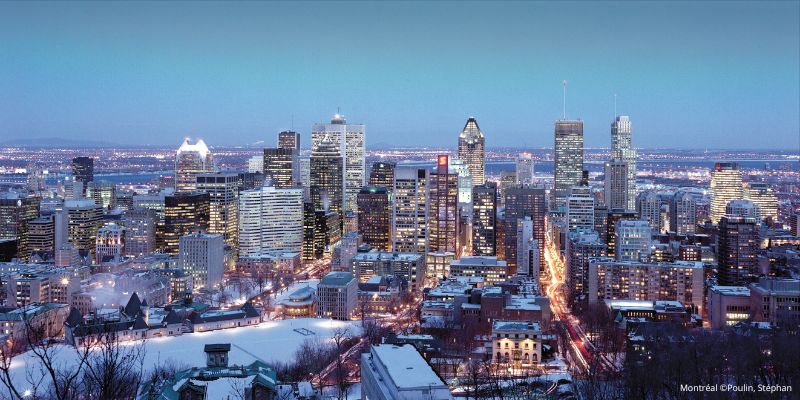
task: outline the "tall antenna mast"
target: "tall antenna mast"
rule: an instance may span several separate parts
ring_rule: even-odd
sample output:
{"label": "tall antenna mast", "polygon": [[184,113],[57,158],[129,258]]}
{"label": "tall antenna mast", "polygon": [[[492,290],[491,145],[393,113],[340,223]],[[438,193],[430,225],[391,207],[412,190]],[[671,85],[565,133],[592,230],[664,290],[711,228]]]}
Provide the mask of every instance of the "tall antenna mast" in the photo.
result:
{"label": "tall antenna mast", "polygon": [[618,94],[614,93],[614,116],[615,120],[617,116],[617,95]]}
{"label": "tall antenna mast", "polygon": [[294,115],[292,112],[291,117],[291,131],[294,131]]}
{"label": "tall antenna mast", "polygon": [[563,119],[567,120],[566,119],[566,92],[567,80],[563,80],[562,85],[563,83]]}

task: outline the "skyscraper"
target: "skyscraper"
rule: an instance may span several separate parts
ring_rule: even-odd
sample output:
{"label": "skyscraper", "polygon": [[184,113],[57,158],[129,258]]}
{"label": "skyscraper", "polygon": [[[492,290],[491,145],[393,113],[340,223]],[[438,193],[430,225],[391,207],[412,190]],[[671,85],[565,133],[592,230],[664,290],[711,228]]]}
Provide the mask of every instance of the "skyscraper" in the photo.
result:
{"label": "skyscraper", "polygon": [[221,234],[226,245],[236,249],[238,242],[238,197],[242,186],[238,173],[204,173],[196,175],[196,186],[198,191],[209,193],[209,220],[208,233]]}
{"label": "skyscraper", "polygon": [[615,254],[617,261],[639,261],[641,255],[650,255],[651,237],[651,228],[647,221],[639,220],[620,220],[617,225],[615,230],[616,234]]}
{"label": "skyscraper", "polygon": [[472,256],[496,256],[497,238],[497,183],[488,181],[482,185],[474,186],[472,196]]}
{"label": "skyscraper", "polygon": [[617,116],[611,127],[612,153],[613,160],[627,163],[627,182],[626,209],[634,209],[635,205],[636,191],[636,152],[632,146],[632,132],[630,120],[628,116]]}
{"label": "skyscraper", "polygon": [[606,205],[611,209],[635,209],[629,208],[628,193],[628,166],[627,162],[621,161],[613,161],[605,162],[605,186],[604,197]]}
{"label": "skyscraper", "polygon": [[85,194],[85,190],[88,183],[94,180],[94,159],[89,157],[77,157],[72,159],[72,174],[76,182],[81,182],[83,189],[81,194]]}
{"label": "skyscraper", "polygon": [[392,251],[391,244],[391,230],[389,194],[386,188],[381,186],[365,186],[359,193],[357,197],[358,213],[358,232],[363,236],[363,242],[368,244],[373,248],[379,251]]}
{"label": "skyscraper", "polygon": [[136,208],[125,212],[122,219],[126,234],[126,241],[124,251],[125,255],[137,256],[141,256],[149,254],[155,251],[156,245],[155,234],[156,236],[156,226],[158,219],[154,210],[142,208]]}
{"label": "skyscraper", "polygon": [[480,129],[475,118],[470,116],[459,136],[458,143],[458,158],[463,161],[468,166],[472,180],[472,186],[483,185],[485,178],[485,142],[484,135]]}
{"label": "skyscraper", "polygon": [[612,255],[616,255],[617,231],[618,223],[622,220],[638,220],[639,216],[638,212],[631,210],[624,210],[620,209],[614,210],[609,209],[606,214],[605,227],[606,231],[604,236],[607,246],[607,254]]}
{"label": "skyscraper", "polygon": [[661,211],[664,203],[659,195],[659,193],[653,190],[649,190],[641,193],[637,196],[636,207],[640,217],[649,223],[653,232],[660,232],[662,225]]}
{"label": "skyscraper", "polygon": [[744,198],[742,179],[737,163],[731,162],[717,162],[711,173],[711,180],[710,184],[711,194],[711,203],[710,216],[712,224],[717,224],[725,213],[725,209],[728,203],[732,200]]}
{"label": "skyscraper", "polygon": [[300,147],[300,134],[296,132],[292,131],[283,131],[278,133],[277,142],[277,148],[284,149],[288,149],[293,150],[299,157]]}
{"label": "skyscraper", "polygon": [[64,205],[68,219],[68,239],[72,246],[79,251],[82,256],[92,256],[95,250],[97,232],[100,226],[103,214],[102,207],[87,199],[80,200],[67,200]]}
{"label": "skyscraper", "polygon": [[429,252],[452,252],[460,256],[460,244],[458,240],[459,232],[458,189],[458,174],[450,172],[448,155],[438,155],[436,168],[430,173],[429,200]]}
{"label": "skyscraper", "polygon": [[34,196],[30,196],[23,192],[11,191],[6,192],[0,192],[0,240],[8,239],[16,241],[16,257],[24,260],[28,260],[28,242],[29,230],[28,223],[39,217],[41,198]]}
{"label": "skyscraper", "polygon": [[[190,144],[187,137],[176,152],[175,171],[175,183],[176,191],[181,192],[193,192],[196,188],[196,175],[201,173],[214,172],[215,170],[213,156],[204,141],[200,139],[194,144]],[[175,250],[177,253],[177,240],[175,243]]]}
{"label": "skyscraper", "polygon": [[301,188],[281,189],[270,187],[263,187],[257,189],[242,191],[239,198],[239,249],[240,257],[258,257],[269,252],[280,251],[301,252],[303,241],[303,192]]}
{"label": "skyscraper", "polygon": [[588,293],[588,282],[589,260],[594,257],[602,257],[606,256],[606,246],[598,232],[591,230],[577,230],[568,232],[567,240],[565,244],[565,265],[567,270],[565,275],[567,284],[565,285],[570,294],[570,303],[580,298],[584,298]]}
{"label": "skyscraper", "polygon": [[373,163],[369,177],[369,186],[385,187],[391,200],[393,191],[396,163],[392,162],[381,161]]}
{"label": "skyscraper", "polygon": [[224,243],[222,235],[218,234],[198,233],[192,233],[180,237],[179,248],[179,259],[181,267],[192,279],[194,289],[207,288],[211,289],[216,287],[222,280],[224,269]]}
{"label": "skyscraper", "polygon": [[724,216],[719,220],[718,249],[718,281],[720,285],[729,286],[743,286],[752,282],[757,275],[757,254],[759,238],[759,232],[758,225],[755,219],[736,216]]}
{"label": "skyscraper", "polygon": [[595,201],[590,187],[581,185],[572,187],[566,203],[566,214],[567,230],[570,231],[582,229],[583,230],[590,230],[594,229],[595,217],[594,219]]}
{"label": "skyscraper", "polygon": [[696,201],[691,193],[683,191],[677,191],[672,198],[670,209],[670,229],[679,235],[693,234],[696,230]]}
{"label": "skyscraper", "polygon": [[533,159],[531,153],[520,153],[516,159],[515,164],[515,170],[516,184],[533,184],[534,168]]}
{"label": "skyscraper", "polygon": [[[506,189],[504,195],[505,213],[504,226],[505,256],[509,266],[509,274],[516,274],[518,254],[517,250],[517,221],[522,218],[531,217],[533,229],[533,239],[537,240],[540,244],[544,243],[545,227],[545,218],[547,211],[545,205],[545,190],[531,185],[515,185]],[[544,246],[539,246],[540,271],[544,269]]]}
{"label": "skyscraper", "polygon": [[540,260],[539,243],[534,237],[534,223],[530,216],[524,216],[526,217],[517,219],[517,264],[517,275],[527,276],[535,278],[538,278],[540,273]]}
{"label": "skyscraper", "polygon": [[266,180],[270,181],[269,185],[279,188],[289,188],[299,186],[300,177],[299,154],[293,148],[265,148],[263,151],[263,172]]}
{"label": "skyscraper", "polygon": [[757,205],[760,211],[760,218],[766,220],[777,221],[778,213],[778,200],[773,190],[768,183],[760,182],[752,182],[746,190],[747,198]]}
{"label": "skyscraper", "polygon": [[342,156],[336,141],[331,137],[325,137],[318,142],[312,151],[311,158],[311,170],[310,174],[311,184],[311,199],[316,210],[329,210],[335,212],[340,215],[340,220],[343,216],[343,190],[344,188],[342,171],[344,166]]}
{"label": "skyscraper", "polygon": [[168,254],[179,254],[179,243],[181,236],[197,232],[207,232],[209,227],[210,197],[208,193],[200,192],[183,192],[165,196],[164,201],[164,223],[160,231],[161,240],[157,240],[163,247],[162,252]]}
{"label": "skyscraper", "polygon": [[116,188],[114,183],[107,181],[102,180],[98,181],[92,181],[86,184],[85,189],[85,196],[93,200],[104,209],[112,209],[116,207]]}
{"label": "skyscraper", "polygon": [[555,124],[554,159],[554,186],[551,209],[560,209],[564,207],[570,188],[579,184],[582,175],[584,146],[583,135],[583,121],[579,120],[558,120]]}
{"label": "skyscraper", "polygon": [[398,167],[395,172],[393,213],[392,220],[393,250],[399,252],[428,253],[428,201],[429,171],[424,168]]}
{"label": "skyscraper", "polygon": [[[341,183],[342,189],[338,192],[342,194],[344,206],[341,210],[340,214],[357,211],[356,197],[361,188],[365,183],[366,178],[365,151],[365,124],[347,124],[344,116],[336,113],[329,124],[315,124],[312,129],[312,155],[317,152],[323,141],[328,141],[332,142],[342,158]],[[312,182],[314,173],[312,168]]]}

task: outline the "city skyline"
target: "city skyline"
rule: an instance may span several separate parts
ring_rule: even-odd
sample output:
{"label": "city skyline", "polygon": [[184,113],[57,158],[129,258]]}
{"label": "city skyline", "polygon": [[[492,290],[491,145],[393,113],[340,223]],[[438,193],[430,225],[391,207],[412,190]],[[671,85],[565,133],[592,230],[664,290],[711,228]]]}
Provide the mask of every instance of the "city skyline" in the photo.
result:
{"label": "city skyline", "polygon": [[[277,132],[293,128],[307,138],[313,124],[328,119],[338,107],[351,122],[368,126],[366,147],[407,144],[453,147],[465,117],[476,116],[486,136],[486,148],[513,146],[537,148],[552,146],[550,128],[562,114],[562,80],[567,80],[567,118],[581,118],[585,123],[586,147],[609,147],[608,126],[617,114],[632,116],[635,148],[770,148],[796,146],[800,127],[798,3],[788,2],[682,3],[518,3],[491,4],[469,3],[456,8],[447,3],[420,4],[396,3],[243,3],[231,8],[204,2],[188,11],[172,4],[108,3],[87,7],[78,3],[4,3],[0,8],[0,53],[8,55],[0,63],[0,133],[4,141],[57,137],[82,141],[105,141],[121,145],[149,144],[164,146],[189,135],[220,145],[272,144]],[[339,18],[358,20],[360,29],[328,29],[327,21]],[[467,30],[455,27],[472,18],[477,21]],[[559,15],[571,15],[572,24],[560,24]],[[734,132],[737,143],[726,140]]]}

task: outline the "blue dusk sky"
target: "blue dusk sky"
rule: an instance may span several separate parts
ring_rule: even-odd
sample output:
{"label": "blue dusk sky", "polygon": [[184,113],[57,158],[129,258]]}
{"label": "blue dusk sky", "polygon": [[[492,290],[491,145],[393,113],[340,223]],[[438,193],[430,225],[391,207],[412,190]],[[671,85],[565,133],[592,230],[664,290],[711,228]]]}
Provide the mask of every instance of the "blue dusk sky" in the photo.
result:
{"label": "blue dusk sky", "polygon": [[470,115],[476,116],[490,146],[552,147],[553,122],[562,115],[562,80],[567,80],[567,117],[584,119],[586,147],[608,147],[616,92],[619,113],[631,116],[636,147],[686,148],[797,149],[800,144],[800,1],[623,2],[408,2],[247,2],[243,3],[183,2],[54,2],[0,3],[0,141],[53,137],[127,144],[178,145],[185,136],[202,137],[211,145],[246,145],[261,141],[273,146],[277,132],[292,127],[302,133],[305,147],[312,124],[329,120],[339,106],[350,122],[367,124],[367,144],[456,146],[457,135]]}

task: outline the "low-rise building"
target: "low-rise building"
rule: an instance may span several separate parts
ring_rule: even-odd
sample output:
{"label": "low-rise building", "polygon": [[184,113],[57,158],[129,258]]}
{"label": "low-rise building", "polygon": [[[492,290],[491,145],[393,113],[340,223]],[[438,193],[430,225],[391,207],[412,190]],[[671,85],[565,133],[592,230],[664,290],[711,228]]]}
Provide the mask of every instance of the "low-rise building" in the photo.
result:
{"label": "low-rise building", "polygon": [[317,312],[317,303],[316,288],[309,286],[305,286],[293,292],[284,300],[277,304],[278,310],[282,313],[284,317],[290,318],[311,317],[316,316]]}
{"label": "low-rise building", "polygon": [[508,276],[508,267],[506,261],[499,260],[495,257],[469,256],[454,260],[450,264],[450,276],[479,277],[483,278],[486,285],[489,286],[504,282]]}
{"label": "low-rise building", "polygon": [[363,353],[361,357],[361,400],[409,400],[414,399],[447,400],[453,399],[448,387],[412,345],[401,345],[382,344],[372,346],[369,353]]}
{"label": "low-rise building", "polygon": [[322,317],[343,320],[348,320],[353,316],[356,309],[358,297],[358,283],[354,274],[349,272],[331,272],[321,279],[317,287],[318,303],[318,315]]}
{"label": "low-rise building", "polygon": [[750,300],[751,292],[749,288],[742,286],[724,286],[719,285],[708,288],[707,305],[707,311],[710,324],[712,329],[722,329],[731,327],[742,321],[747,320],[751,318],[751,302]]}
{"label": "low-rise building", "polygon": [[493,362],[513,365],[515,367],[527,367],[534,366],[541,361],[542,343],[542,332],[539,323],[535,321],[515,321],[495,320],[492,326],[491,336],[492,340],[491,353]]}

